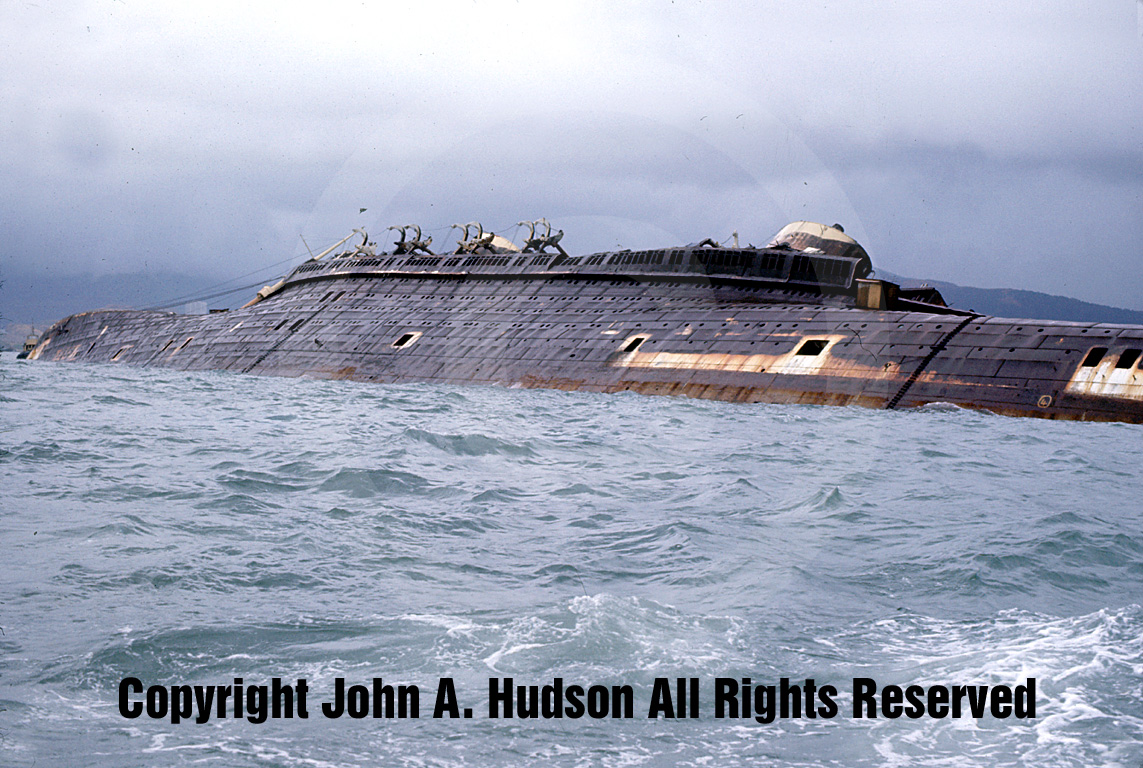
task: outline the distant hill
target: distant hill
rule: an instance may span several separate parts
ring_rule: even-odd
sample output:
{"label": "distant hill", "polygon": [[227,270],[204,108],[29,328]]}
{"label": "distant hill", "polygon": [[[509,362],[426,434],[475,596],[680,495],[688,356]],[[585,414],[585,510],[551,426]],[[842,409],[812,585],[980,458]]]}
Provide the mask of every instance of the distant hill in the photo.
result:
{"label": "distant hill", "polygon": [[43,330],[43,328],[33,328],[33,326],[27,324],[9,323],[6,325],[0,322],[0,351],[18,351],[22,349],[25,339],[30,335]]}
{"label": "distant hill", "polygon": [[[26,273],[9,272],[3,276],[3,286],[0,290],[0,326],[7,324],[34,324],[38,331],[71,314],[101,308],[143,308],[210,291],[217,281],[201,277],[174,273],[142,273],[96,276],[88,275],[38,275]],[[232,296],[220,297],[210,302],[210,307],[228,307],[240,305],[254,295],[255,288]]]}
{"label": "distant hill", "polygon": [[961,286],[953,283],[933,280],[922,280],[900,276],[883,270],[878,270],[876,276],[899,283],[904,287],[916,287],[925,284],[938,289],[949,305],[956,308],[970,310],[981,314],[1001,317],[1143,325],[1143,312],[1097,304],[1066,297],[1033,291],[1016,289],[990,289]]}

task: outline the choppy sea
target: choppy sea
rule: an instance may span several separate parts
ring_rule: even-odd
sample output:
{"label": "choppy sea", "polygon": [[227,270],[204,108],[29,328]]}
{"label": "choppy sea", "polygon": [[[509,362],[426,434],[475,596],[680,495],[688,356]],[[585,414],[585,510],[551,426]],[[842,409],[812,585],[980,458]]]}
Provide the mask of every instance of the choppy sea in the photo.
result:
{"label": "choppy sea", "polygon": [[[895,412],[811,406],[741,405],[679,399],[482,387],[390,386],[106,366],[16,362],[7,352],[0,360],[0,759],[4,766],[461,766],[542,764],[562,766],[761,765],[806,766],[1141,766],[1143,751],[1143,426],[1019,420],[942,406]],[[885,686],[1036,685],[1036,717],[854,717],[852,686],[857,677]],[[307,682],[309,718],[212,716],[203,723],[147,715],[175,685],[233,686],[237,677],[247,686]],[[489,718],[489,681],[511,677],[516,685],[630,686],[634,717]],[[717,717],[716,682],[747,678],[753,686],[835,686],[835,717]],[[368,692],[373,680],[419,688],[419,719],[324,717],[339,678]],[[657,680],[698,679],[698,717],[647,717]],[[473,717],[432,717],[441,679]],[[129,718],[120,710],[121,683],[132,677],[143,687],[126,698],[143,713]]]}

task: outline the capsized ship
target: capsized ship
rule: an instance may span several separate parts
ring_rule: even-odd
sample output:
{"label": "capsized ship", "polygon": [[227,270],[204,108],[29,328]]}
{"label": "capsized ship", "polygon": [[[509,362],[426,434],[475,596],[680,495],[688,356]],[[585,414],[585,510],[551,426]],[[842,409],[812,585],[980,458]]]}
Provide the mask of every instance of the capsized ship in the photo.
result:
{"label": "capsized ship", "polygon": [[28,356],[34,360],[76,361],[378,382],[476,383],[608,392],[626,391],[746,402],[811,403],[895,409],[941,402],[1017,416],[1143,423],[1143,326],[993,318],[947,307],[935,289],[908,290],[874,277],[869,255],[839,227],[799,221],[789,225],[764,247],[725,245],[708,239],[688,246],[570,256],[559,243],[563,234],[542,220],[530,223],[523,248],[474,224],[465,226],[453,253],[434,253],[418,226],[390,227],[399,233],[392,250],[381,253],[363,232],[356,247],[341,243],[302,264],[240,309],[195,316],[143,310],[101,310],[69,316],[47,330]]}

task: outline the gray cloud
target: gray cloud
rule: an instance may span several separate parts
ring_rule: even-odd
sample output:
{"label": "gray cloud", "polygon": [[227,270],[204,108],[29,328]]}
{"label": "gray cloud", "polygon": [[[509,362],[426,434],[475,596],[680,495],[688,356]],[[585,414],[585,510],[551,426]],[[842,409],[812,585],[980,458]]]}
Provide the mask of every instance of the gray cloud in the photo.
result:
{"label": "gray cloud", "polygon": [[0,271],[109,274],[154,270],[223,278],[306,251],[298,235],[315,245],[335,241],[355,226],[417,221],[445,236],[449,223],[479,218],[494,227],[545,214],[568,232],[565,242],[576,249],[661,245],[739,233],[759,243],[793,217],[842,222],[887,270],[966,283],[1065,292],[1083,299],[1143,309],[1136,282],[1143,257],[1143,50],[1132,4],[1080,7],[1065,2],[968,3],[946,9],[895,4],[639,3],[623,7],[496,2],[428,4],[397,10],[332,1],[314,9],[204,2],[155,6],[113,0],[93,0],[66,5],[9,4],[0,10],[0,206]]}

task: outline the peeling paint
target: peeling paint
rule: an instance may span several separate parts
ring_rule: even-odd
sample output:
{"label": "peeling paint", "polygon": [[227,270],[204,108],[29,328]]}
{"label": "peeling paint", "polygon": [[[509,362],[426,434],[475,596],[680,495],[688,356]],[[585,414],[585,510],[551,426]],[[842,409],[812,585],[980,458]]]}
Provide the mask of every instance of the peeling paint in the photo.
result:
{"label": "peeling paint", "polygon": [[1123,369],[1114,367],[1119,355],[1104,355],[1103,359],[1095,366],[1078,366],[1067,385],[1066,390],[1073,393],[1122,398],[1143,401],[1143,375],[1136,366]]}
{"label": "peeling paint", "polygon": [[[844,335],[815,335],[809,338],[827,340],[831,343],[818,355],[797,355],[800,343],[790,352],[778,355],[756,354],[747,355],[736,354],[664,352],[634,352],[626,354],[611,364],[622,367],[767,373],[785,375],[820,375],[824,369],[829,369],[829,375],[850,378],[888,378],[892,376],[888,368],[863,365],[852,361],[834,358],[829,351],[835,343],[846,338]],[[629,337],[628,341],[634,339],[638,335]]]}

